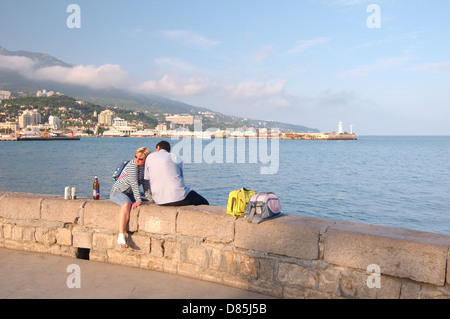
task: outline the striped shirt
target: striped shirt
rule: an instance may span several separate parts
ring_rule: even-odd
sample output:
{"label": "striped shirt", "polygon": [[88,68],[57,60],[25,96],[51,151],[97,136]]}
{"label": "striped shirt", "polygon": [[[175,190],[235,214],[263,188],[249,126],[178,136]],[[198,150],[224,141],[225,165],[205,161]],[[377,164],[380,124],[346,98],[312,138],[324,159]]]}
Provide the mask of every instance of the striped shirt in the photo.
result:
{"label": "striped shirt", "polygon": [[149,181],[144,179],[144,167],[138,167],[133,159],[124,167],[119,177],[112,186],[112,190],[118,190],[121,192],[130,192],[131,189],[136,202],[142,202],[140,189],[140,185],[143,185],[144,193],[149,192],[150,188]]}

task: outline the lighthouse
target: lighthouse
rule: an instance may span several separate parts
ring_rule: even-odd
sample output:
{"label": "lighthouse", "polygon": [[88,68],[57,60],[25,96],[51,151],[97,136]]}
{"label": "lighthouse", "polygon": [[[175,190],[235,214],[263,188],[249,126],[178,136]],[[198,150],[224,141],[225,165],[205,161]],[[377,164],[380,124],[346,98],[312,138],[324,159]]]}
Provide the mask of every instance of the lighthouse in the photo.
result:
{"label": "lighthouse", "polygon": [[338,134],[342,134],[343,132],[343,124],[341,120],[339,123],[338,130]]}

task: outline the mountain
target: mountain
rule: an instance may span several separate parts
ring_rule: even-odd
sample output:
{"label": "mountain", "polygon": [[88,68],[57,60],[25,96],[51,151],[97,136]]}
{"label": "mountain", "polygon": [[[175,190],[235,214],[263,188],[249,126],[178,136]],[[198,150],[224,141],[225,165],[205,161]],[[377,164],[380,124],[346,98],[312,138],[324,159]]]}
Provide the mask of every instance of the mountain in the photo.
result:
{"label": "mountain", "polygon": [[149,111],[153,113],[168,113],[177,114],[181,113],[198,114],[198,112],[210,112],[214,114],[216,121],[205,123],[204,128],[211,127],[227,128],[247,126],[252,127],[277,127],[283,130],[301,132],[319,132],[319,130],[299,125],[294,125],[285,123],[268,121],[257,119],[247,119],[219,113],[207,108],[190,105],[182,102],[166,98],[155,94],[149,95],[142,95],[132,92],[112,87],[104,89],[95,89],[82,85],[64,83],[53,81],[34,80],[32,76],[27,76],[28,68],[20,63],[31,63],[30,67],[35,69],[58,66],[68,68],[74,67],[74,65],[69,64],[58,59],[48,54],[24,51],[10,51],[0,46],[0,56],[9,57],[19,57],[12,62],[9,66],[0,60],[0,90],[6,90],[15,92],[46,89],[48,91],[56,91],[83,101],[105,106],[117,106],[133,110],[144,111]]}
{"label": "mountain", "polygon": [[37,63],[36,66],[40,68],[43,67],[55,66],[57,65],[67,67],[72,67],[73,65],[68,64],[54,57],[47,54],[25,51],[9,51],[4,48],[0,46],[0,55],[9,56],[20,56],[29,58],[33,60]]}

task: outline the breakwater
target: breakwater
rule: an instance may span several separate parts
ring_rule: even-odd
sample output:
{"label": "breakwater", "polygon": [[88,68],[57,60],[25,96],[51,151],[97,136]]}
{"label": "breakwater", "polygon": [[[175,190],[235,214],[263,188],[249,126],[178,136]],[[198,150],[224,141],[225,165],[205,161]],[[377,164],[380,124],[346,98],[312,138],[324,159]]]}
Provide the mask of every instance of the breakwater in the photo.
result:
{"label": "breakwater", "polygon": [[226,207],[214,206],[163,207],[147,203],[132,211],[128,228],[129,249],[121,249],[116,246],[118,206],[106,200],[95,201],[88,199],[64,200],[60,195],[44,195],[2,192],[0,196],[0,247],[74,257],[81,256],[98,261],[148,269],[201,279],[282,298],[450,298],[449,273],[447,267],[449,259],[450,236],[378,226],[290,215],[285,216],[256,225],[225,214]]}

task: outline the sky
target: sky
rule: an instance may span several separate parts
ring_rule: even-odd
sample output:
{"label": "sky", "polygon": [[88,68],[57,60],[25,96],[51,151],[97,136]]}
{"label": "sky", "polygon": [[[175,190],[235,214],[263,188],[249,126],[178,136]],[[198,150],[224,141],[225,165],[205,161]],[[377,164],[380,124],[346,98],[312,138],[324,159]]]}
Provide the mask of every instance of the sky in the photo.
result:
{"label": "sky", "polygon": [[0,45],[10,51],[21,50],[46,53],[74,66],[39,68],[31,60],[0,57],[0,71],[15,69],[30,78],[80,84],[96,88],[115,87],[143,94],[155,94],[230,115],[302,125],[326,132],[337,131],[339,121],[343,122],[346,132],[352,127],[358,135],[450,135],[450,1],[446,0],[218,0],[128,0],[79,0],[1,0]]}

